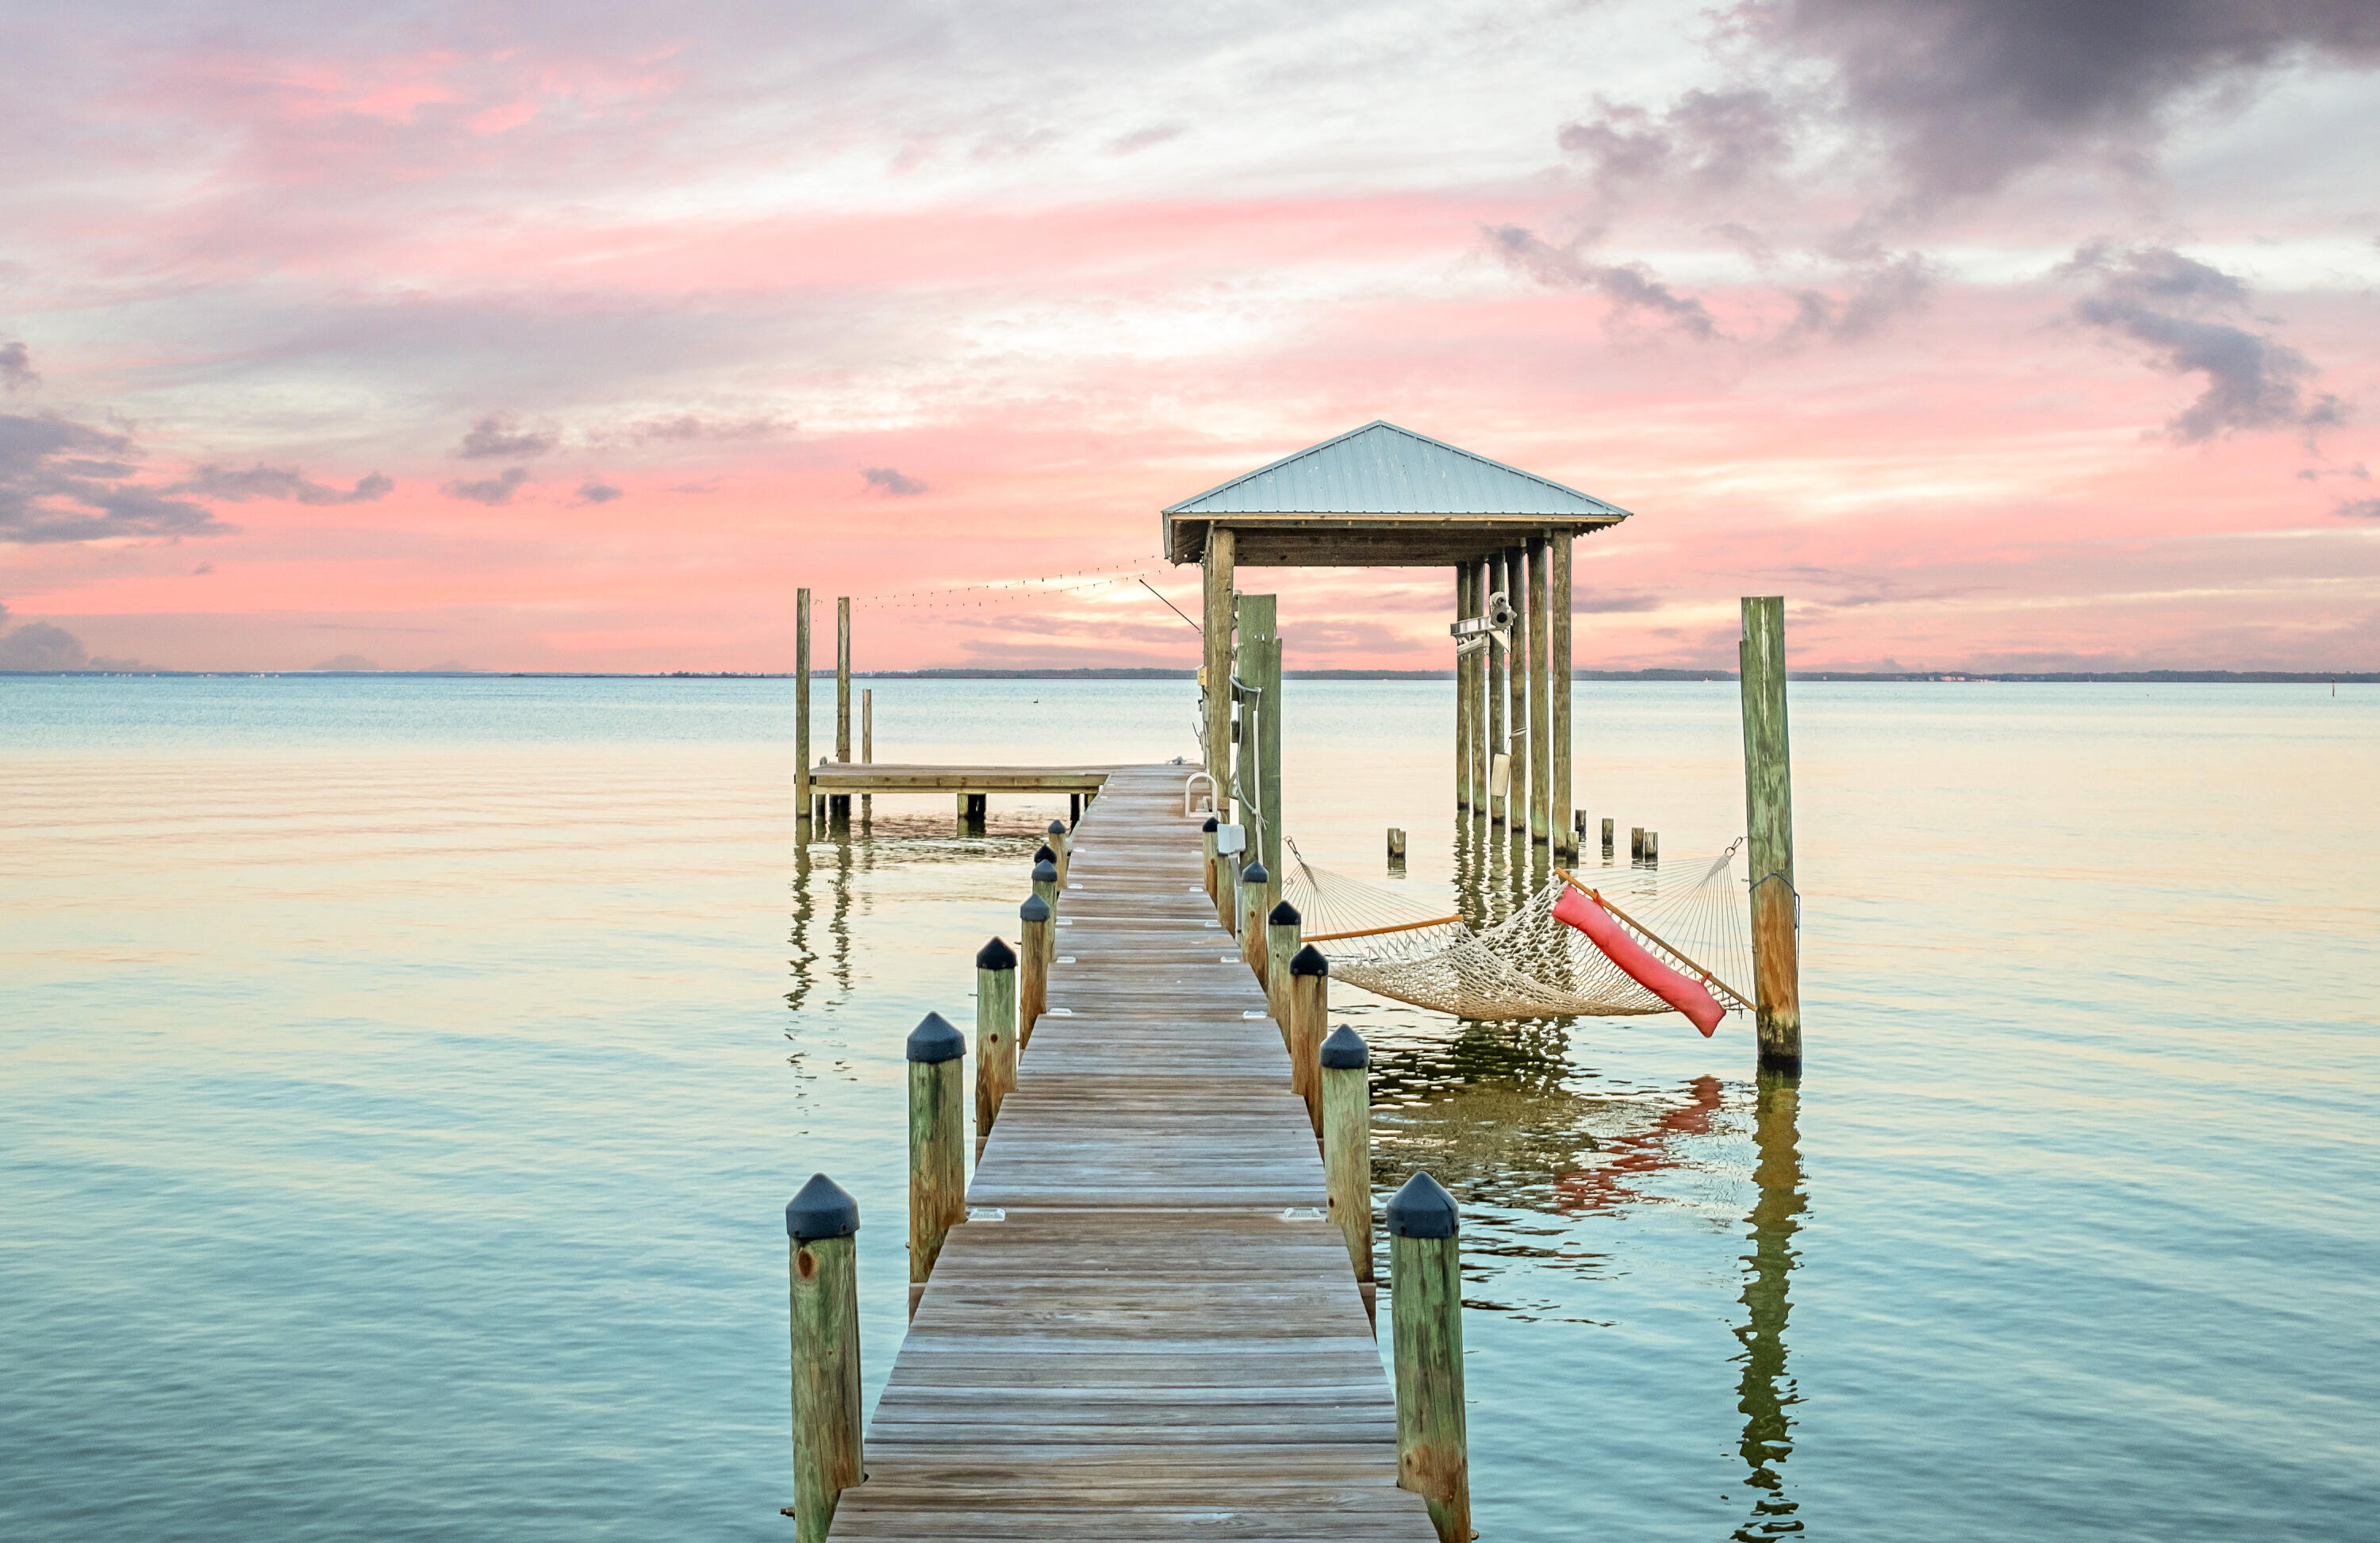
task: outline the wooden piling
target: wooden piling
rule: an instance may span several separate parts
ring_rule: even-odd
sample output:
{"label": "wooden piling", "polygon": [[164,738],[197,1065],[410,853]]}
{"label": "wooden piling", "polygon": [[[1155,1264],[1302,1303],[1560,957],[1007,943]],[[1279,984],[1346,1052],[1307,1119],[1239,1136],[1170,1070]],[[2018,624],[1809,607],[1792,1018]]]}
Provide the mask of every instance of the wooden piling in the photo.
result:
{"label": "wooden piling", "polygon": [[1069,811],[1068,820],[1070,832],[1074,826],[1078,825],[1082,817],[1084,799],[1083,795],[1079,793],[1069,794]]}
{"label": "wooden piling", "polygon": [[[865,763],[872,763],[872,688],[863,688],[861,695],[861,760]],[[863,823],[872,820],[872,794],[862,794],[860,799]]]}
{"label": "wooden piling", "polygon": [[1210,815],[1202,825],[1203,868],[1205,892],[1212,902],[1217,893],[1217,836],[1220,827],[1220,820]]}
{"label": "wooden piling", "polygon": [[1608,817],[1601,820],[1600,828],[1602,855],[1606,857],[1611,857],[1614,851],[1615,831],[1615,820]]}
{"label": "wooden piling", "polygon": [[1292,1073],[1292,1089],[1305,1100],[1311,1124],[1318,1137],[1324,1134],[1318,1059],[1328,1016],[1328,961],[1319,950],[1309,943],[1299,948],[1284,964],[1288,978],[1286,1027]]}
{"label": "wooden piling", "polygon": [[1469,1543],[1472,1537],[1463,1385],[1458,1209],[1451,1197],[1427,1172],[1416,1172],[1389,1203],[1386,1218],[1390,1237],[1393,1353],[1399,1433],[1399,1486],[1424,1496],[1441,1543]]}
{"label": "wooden piling", "polygon": [[1798,890],[1794,876],[1783,606],[1782,597],[1748,597],[1742,601],[1743,633],[1740,652],[1747,814],[1747,849],[1751,874],[1750,908],[1755,966],[1759,1075],[1798,1080],[1803,1063],[1798,972]]}
{"label": "wooden piling", "polygon": [[797,841],[807,841],[814,830],[810,741],[811,714],[809,672],[810,590],[801,587],[796,593],[796,628],[794,686],[795,694],[795,726]]}
{"label": "wooden piling", "polygon": [[1236,937],[1240,928],[1239,874],[1245,862],[1245,851],[1227,852],[1219,847],[1216,870],[1218,885],[1216,899],[1219,923],[1226,932]]}
{"label": "wooden piling", "polygon": [[[1056,867],[1052,857],[1047,856],[1049,849],[1045,846],[1037,850],[1034,865],[1031,871],[1032,893],[1045,903],[1054,922],[1059,908],[1059,890]],[[1054,961],[1054,929],[1044,936],[1049,940],[1045,949],[1045,965]]]}
{"label": "wooden piling", "polygon": [[1240,870],[1237,892],[1240,906],[1237,935],[1240,939],[1242,956],[1262,985],[1265,978],[1268,943],[1265,913],[1269,875],[1261,861],[1250,861]]}
{"label": "wooden piling", "polygon": [[1052,909],[1039,893],[1029,896],[1020,906],[1021,933],[1018,991],[1017,1043],[1019,1051],[1029,1045],[1035,1023],[1046,1009],[1048,971],[1051,961]]}
{"label": "wooden piling", "polygon": [[1645,855],[1645,829],[1641,827],[1631,827],[1631,854],[1632,861],[1641,861]]}
{"label": "wooden piling", "polygon": [[849,597],[839,597],[837,602],[837,653],[836,657],[837,707],[835,758],[838,762],[846,763],[852,759],[851,601]]}
{"label": "wooden piling", "polygon": [[1368,1050],[1350,1026],[1342,1024],[1321,1041],[1318,1052],[1323,1154],[1330,1215],[1343,1234],[1356,1281],[1367,1284],[1375,1279],[1370,1198],[1371,1165],[1368,1106]]}
{"label": "wooden piling", "polygon": [[1233,600],[1234,533],[1230,527],[1210,527],[1206,539],[1203,568],[1203,681],[1207,771],[1216,780],[1218,814],[1228,823],[1232,819],[1232,679],[1235,618]]}
{"label": "wooden piling", "polygon": [[909,1068],[909,1309],[912,1315],[951,1228],[964,1220],[965,1178],[965,1143],[964,1037],[939,1014],[929,1013],[909,1035],[905,1047]]}
{"label": "wooden piling", "polygon": [[1405,866],[1407,855],[1407,832],[1402,828],[1387,828],[1387,859],[1390,869],[1400,869]]}
{"label": "wooden piling", "polygon": [[1266,908],[1279,899],[1278,878],[1283,871],[1281,768],[1281,664],[1275,595],[1241,594],[1235,601],[1240,639],[1236,667],[1240,680],[1255,694],[1244,704],[1238,772],[1244,818],[1250,835],[1249,857],[1261,861],[1270,878],[1262,905]]}
{"label": "wooden piling", "polygon": [[1053,820],[1047,825],[1044,844],[1055,853],[1059,887],[1062,893],[1067,887],[1071,853],[1071,844],[1068,826],[1063,820]]}
{"label": "wooden piling", "polygon": [[1657,865],[1658,860],[1658,831],[1647,830],[1645,833],[1644,858],[1648,865]]}
{"label": "wooden piling", "polygon": [[1576,826],[1560,818],[1572,808],[1572,537],[1569,529],[1555,530],[1549,541],[1548,626],[1548,726],[1550,763],[1548,804],[1556,854],[1564,860],[1576,860]]}
{"label": "wooden piling", "polygon": [[1543,538],[1533,538],[1528,541],[1530,660],[1528,686],[1530,790],[1528,829],[1533,844],[1549,842],[1551,819],[1551,772],[1549,597],[1548,541]]}
{"label": "wooden piling", "polygon": [[822,1174],[817,1174],[800,1190],[785,1209],[789,1250],[792,1421],[796,1543],[826,1543],[840,1492],[863,1481],[862,1403],[855,1245],[859,1216],[856,1200]]}
{"label": "wooden piling", "polygon": [[[1483,656],[1486,761],[1488,783],[1487,799],[1490,824],[1502,826],[1507,819],[1509,789],[1509,764],[1500,787],[1496,768],[1508,754],[1506,709],[1508,649],[1490,633]],[[1488,599],[1482,613],[1491,612],[1497,596],[1511,601],[1507,555],[1500,551],[1486,560]]]}
{"label": "wooden piling", "polygon": [[1016,1087],[1019,999],[1018,954],[996,936],[977,954],[977,1056],[975,1099],[975,1132],[978,1157],[995,1122],[1002,1100]]}
{"label": "wooden piling", "polygon": [[1530,759],[1533,742],[1529,730],[1528,686],[1534,655],[1528,623],[1533,590],[1524,544],[1506,550],[1506,572],[1516,619],[1511,630],[1512,650],[1508,671],[1508,752],[1512,757],[1507,795],[1508,830],[1525,832],[1531,786]]}
{"label": "wooden piling", "polygon": [[[1470,660],[1462,650],[1464,639],[1459,632],[1455,633],[1453,745],[1456,805],[1459,811],[1470,809],[1473,796],[1471,754],[1472,742]],[[1454,618],[1459,624],[1474,615],[1472,565],[1466,562],[1454,565]]]}
{"label": "wooden piling", "polygon": [[1293,905],[1284,900],[1272,906],[1266,917],[1266,954],[1262,978],[1266,986],[1269,1010],[1281,1034],[1285,1050],[1293,1051],[1290,1005],[1291,983],[1288,967],[1303,946],[1302,917]]}

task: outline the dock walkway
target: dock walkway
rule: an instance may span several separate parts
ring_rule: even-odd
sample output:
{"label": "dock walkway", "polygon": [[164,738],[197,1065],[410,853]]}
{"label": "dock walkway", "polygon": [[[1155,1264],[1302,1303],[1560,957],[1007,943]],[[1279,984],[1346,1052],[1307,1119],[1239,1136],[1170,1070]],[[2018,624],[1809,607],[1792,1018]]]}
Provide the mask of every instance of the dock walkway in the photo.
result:
{"label": "dock walkway", "polygon": [[1356,1538],[1436,1542],[1423,1499],[1397,1488],[1396,1409],[1340,1232],[1327,1218],[1324,1170],[1265,997],[1203,893],[1199,822],[1182,816],[1183,766],[1115,768],[1076,830],[1048,998],[968,1190],[979,1218],[954,1228],[937,1262],[866,1436],[867,1482],[843,1492],[832,1525],[835,1539],[1210,1539],[1246,1543]]}

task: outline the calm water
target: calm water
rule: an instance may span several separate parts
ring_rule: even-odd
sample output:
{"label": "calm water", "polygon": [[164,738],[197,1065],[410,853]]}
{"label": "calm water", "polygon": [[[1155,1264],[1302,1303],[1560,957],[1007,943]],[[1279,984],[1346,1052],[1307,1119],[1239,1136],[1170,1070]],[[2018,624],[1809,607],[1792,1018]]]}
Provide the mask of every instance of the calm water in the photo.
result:
{"label": "calm water", "polygon": [[[1013,913],[1044,805],[998,799],[989,837],[953,838],[947,798],[879,799],[872,833],[793,851],[783,682],[0,679],[0,1535],[25,1539],[789,1537],[783,1200],[819,1168],[858,1195],[871,1396],[898,1344],[904,1261],[903,1034],[929,1008],[965,1012],[973,948]],[[1796,685],[1793,703],[1810,1072],[1798,1103],[1756,1100],[1741,1019],[1705,1043],[1677,1018],[1471,1027],[1348,994],[1337,1006],[1378,1048],[1381,1190],[1427,1163],[1465,1201],[1474,1488],[1487,1539],[2368,1537],[2380,1476],[2374,964],[2380,690],[2349,688]],[[1457,868],[1443,685],[1291,683],[1290,825],[1315,861],[1379,878],[1382,826],[1413,831],[1412,886],[1445,890]],[[1584,685],[1578,711],[1581,803],[1660,832],[1671,862],[1712,853],[1741,831],[1739,751],[1731,686]],[[882,759],[1160,759],[1195,745],[1188,686],[892,682],[876,687]]]}

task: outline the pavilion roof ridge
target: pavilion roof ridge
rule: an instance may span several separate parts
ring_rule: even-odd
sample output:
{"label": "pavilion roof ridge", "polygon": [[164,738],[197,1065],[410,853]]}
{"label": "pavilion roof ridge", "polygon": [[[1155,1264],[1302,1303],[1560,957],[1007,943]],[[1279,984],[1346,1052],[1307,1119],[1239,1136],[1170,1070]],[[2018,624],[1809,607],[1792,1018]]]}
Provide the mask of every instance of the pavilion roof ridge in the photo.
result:
{"label": "pavilion roof ridge", "polygon": [[[1554,480],[1380,419],[1377,419],[1227,480],[1162,511],[1167,516],[1256,513],[1480,515],[1625,517],[1630,511]],[[1349,452],[1351,443],[1377,434],[1393,435],[1427,450],[1419,462],[1384,453],[1361,457]],[[1235,489],[1245,490],[1240,498],[1224,498]]]}

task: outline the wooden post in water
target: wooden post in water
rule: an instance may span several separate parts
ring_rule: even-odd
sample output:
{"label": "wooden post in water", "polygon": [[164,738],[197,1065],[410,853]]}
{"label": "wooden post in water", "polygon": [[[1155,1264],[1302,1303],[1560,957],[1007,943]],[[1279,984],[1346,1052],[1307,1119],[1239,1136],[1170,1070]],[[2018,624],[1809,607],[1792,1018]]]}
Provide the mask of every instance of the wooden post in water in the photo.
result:
{"label": "wooden post in water", "polygon": [[1045,844],[1054,854],[1057,869],[1059,889],[1062,892],[1066,886],[1071,856],[1071,843],[1066,821],[1054,820],[1048,825],[1045,834]]}
{"label": "wooden post in water", "polygon": [[1356,1281],[1366,1285],[1375,1279],[1370,1202],[1371,1164],[1368,1109],[1368,1050],[1349,1025],[1341,1025],[1320,1042],[1318,1056],[1323,1154],[1330,1213],[1344,1235]]}
{"label": "wooden post in water", "polygon": [[[852,754],[851,616],[850,597],[837,598],[836,717],[835,759],[839,763],[849,763]],[[830,813],[847,821],[852,811],[851,795],[841,794],[831,796]]]}
{"label": "wooden post in water", "polygon": [[1203,569],[1203,650],[1202,682],[1208,772],[1216,780],[1218,815],[1226,822],[1232,820],[1232,682],[1235,610],[1233,602],[1234,533],[1229,527],[1210,527],[1207,534]]}
{"label": "wooden post in water", "polygon": [[1542,538],[1532,538],[1528,544],[1530,588],[1529,758],[1531,769],[1528,829],[1533,843],[1547,843],[1550,838],[1552,737],[1549,723],[1550,700],[1549,601],[1548,542]]}
{"label": "wooden post in water", "polygon": [[1318,1075],[1318,1057],[1328,1014],[1328,962],[1320,950],[1306,943],[1288,960],[1287,1022],[1293,1090],[1305,1100],[1311,1124],[1318,1137],[1323,1134],[1320,1084]]}
{"label": "wooden post in water", "polygon": [[1747,598],[1742,601],[1743,633],[1740,653],[1746,787],[1751,928],[1755,962],[1758,1071],[1761,1076],[1798,1079],[1803,1066],[1798,974],[1798,890],[1794,876],[1783,608],[1782,597]]}
{"label": "wooden post in water", "polygon": [[[865,763],[872,763],[872,688],[863,688],[861,695],[861,760]],[[861,807],[863,824],[872,820],[872,794],[862,794]]]}
{"label": "wooden post in water", "polygon": [[1645,855],[1645,829],[1641,827],[1631,827],[1631,852],[1632,861],[1641,861]]}
{"label": "wooden post in water", "polygon": [[1267,955],[1266,899],[1270,875],[1260,861],[1251,860],[1241,869],[1236,893],[1240,905],[1238,927],[1242,956],[1262,985],[1264,979]]}
{"label": "wooden post in water", "polygon": [[789,1245],[792,1419],[797,1543],[825,1543],[840,1492],[863,1481],[862,1408],[855,1245],[859,1215],[855,1199],[821,1173],[814,1176],[787,1205],[785,1218]]}
{"label": "wooden post in water", "polygon": [[810,590],[800,587],[796,596],[796,626],[795,674],[795,708],[797,842],[808,842],[813,832],[810,740],[811,711],[809,680]]}
{"label": "wooden post in water", "polygon": [[1471,1543],[1462,1333],[1458,1209],[1451,1197],[1427,1172],[1416,1172],[1389,1203],[1386,1217],[1390,1236],[1393,1353],[1399,1433],[1399,1486],[1424,1496],[1441,1543]]}
{"label": "wooden post in water", "polygon": [[1608,858],[1613,856],[1615,836],[1615,820],[1607,816],[1600,820],[1601,850],[1602,856]]}
{"label": "wooden post in water", "polygon": [[1040,894],[1035,893],[1020,905],[1021,932],[1018,996],[1017,1043],[1020,1050],[1028,1045],[1035,1023],[1046,1009],[1048,971],[1051,958],[1052,909]]}
{"label": "wooden post in water", "polygon": [[964,1220],[965,1178],[965,1139],[964,1037],[938,1013],[929,1013],[905,1041],[909,1070],[909,1310],[912,1315],[951,1228]]}
{"label": "wooden post in water", "polygon": [[1508,830],[1517,832],[1526,831],[1531,783],[1530,763],[1532,740],[1529,734],[1527,683],[1535,656],[1530,640],[1528,622],[1531,589],[1525,545],[1506,549],[1506,568],[1509,596],[1517,614],[1511,631],[1512,649],[1508,673],[1508,739],[1511,759],[1507,796]]}
{"label": "wooden post in water", "polygon": [[1303,945],[1302,918],[1295,907],[1284,900],[1272,906],[1267,916],[1264,980],[1267,990],[1269,1012],[1282,1036],[1284,1049],[1293,1051],[1290,1003],[1289,966]]}
{"label": "wooden post in water", "polygon": [[1563,529],[1552,534],[1549,550],[1548,626],[1548,728],[1551,765],[1548,801],[1556,854],[1566,862],[1577,859],[1576,821],[1561,819],[1572,810],[1572,532]]}
{"label": "wooden post in water", "polygon": [[1407,838],[1404,829],[1392,827],[1387,829],[1387,860],[1391,870],[1405,867],[1407,854]]}
{"label": "wooden post in water", "polygon": [[975,1100],[975,1130],[978,1158],[1005,1095],[1016,1087],[1019,999],[1018,956],[1002,940],[995,936],[977,954],[977,1057]]}
{"label": "wooden post in water", "polygon": [[[1510,771],[1506,761],[1506,791],[1498,790],[1496,770],[1500,759],[1508,756],[1506,726],[1508,650],[1490,634],[1484,654],[1484,692],[1486,718],[1485,759],[1488,783],[1487,801],[1491,826],[1506,823]],[[1488,600],[1483,605],[1483,614],[1491,611],[1497,595],[1510,599],[1507,553],[1500,551],[1486,561]]]}
{"label": "wooden post in water", "polygon": [[1647,830],[1645,834],[1644,859],[1649,865],[1658,865],[1658,836],[1657,831]]}

